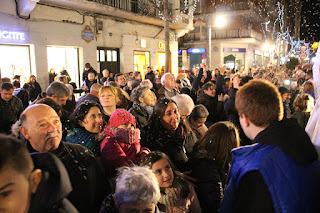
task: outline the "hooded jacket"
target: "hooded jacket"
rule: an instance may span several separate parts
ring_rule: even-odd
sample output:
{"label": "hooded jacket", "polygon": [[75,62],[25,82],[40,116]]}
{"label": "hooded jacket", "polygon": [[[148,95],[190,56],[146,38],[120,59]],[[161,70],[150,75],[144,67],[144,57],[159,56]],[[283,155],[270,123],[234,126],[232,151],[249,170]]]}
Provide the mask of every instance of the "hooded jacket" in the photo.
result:
{"label": "hooded jacket", "polygon": [[32,197],[29,213],[45,212],[74,213],[78,212],[75,207],[71,204],[67,198],[68,194],[72,191],[70,180],[67,172],[64,166],[60,160],[52,154],[48,153],[32,153],[31,156],[33,160],[36,169],[42,170],[42,177],[41,181],[38,186],[36,193]]}
{"label": "hooded jacket", "polygon": [[233,150],[234,156],[228,178],[228,182],[221,207],[221,212],[319,212],[320,209],[317,203],[320,195],[320,161],[317,160],[318,157],[315,149],[306,133],[298,124],[294,119],[288,119],[273,123],[257,135],[253,142],[258,144],[250,146],[243,147]]}

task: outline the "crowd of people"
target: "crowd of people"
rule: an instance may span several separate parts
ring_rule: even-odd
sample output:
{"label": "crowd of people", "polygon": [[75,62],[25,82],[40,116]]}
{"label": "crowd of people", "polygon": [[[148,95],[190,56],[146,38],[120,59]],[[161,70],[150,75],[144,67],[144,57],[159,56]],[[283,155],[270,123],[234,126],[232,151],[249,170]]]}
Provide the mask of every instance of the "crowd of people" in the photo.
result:
{"label": "crowd of people", "polygon": [[2,78],[0,104],[0,151],[0,209],[10,212],[192,212],[320,212],[317,202],[320,191],[320,163],[315,145],[320,145],[318,133],[319,126],[320,50],[314,65],[297,66],[294,71],[283,67],[279,72],[271,68],[260,68],[228,70],[226,66],[221,66],[212,71],[203,63],[199,69],[180,72],[177,77],[170,73],[159,74],[148,67],[146,75],[142,76],[140,72],[118,73],[111,77],[107,68],[99,74],[87,62],[82,77],[82,96],[76,100],[73,92],[77,90],[66,75],[57,76],[50,70],[50,84],[43,93],[35,75],[30,76],[29,80],[21,89],[19,79]]}

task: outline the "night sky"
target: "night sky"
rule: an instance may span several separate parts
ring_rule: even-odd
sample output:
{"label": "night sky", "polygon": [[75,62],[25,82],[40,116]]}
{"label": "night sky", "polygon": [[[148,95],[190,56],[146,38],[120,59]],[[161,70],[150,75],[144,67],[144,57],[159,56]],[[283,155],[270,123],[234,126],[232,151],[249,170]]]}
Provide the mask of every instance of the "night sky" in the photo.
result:
{"label": "night sky", "polygon": [[306,41],[311,41],[309,42],[315,41],[319,41],[320,39],[320,0],[302,0],[302,4],[301,19],[301,39],[306,39]]}

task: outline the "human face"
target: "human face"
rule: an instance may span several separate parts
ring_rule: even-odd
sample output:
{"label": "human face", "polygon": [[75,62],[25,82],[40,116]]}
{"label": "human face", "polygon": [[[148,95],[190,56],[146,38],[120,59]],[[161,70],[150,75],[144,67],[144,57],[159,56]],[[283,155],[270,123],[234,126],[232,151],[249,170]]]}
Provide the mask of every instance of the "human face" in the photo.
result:
{"label": "human face", "polygon": [[95,133],[100,133],[103,124],[102,115],[98,107],[94,106],[95,107],[91,107],[90,109],[83,120],[84,121],[80,121],[80,125],[84,127],[88,132]]}
{"label": "human face", "polygon": [[210,96],[210,97],[214,97],[216,92],[215,89],[215,88],[216,87],[212,86],[207,89],[209,90],[204,90],[204,93]]}
{"label": "human face", "polygon": [[9,90],[10,91],[3,89],[1,92],[1,98],[5,101],[7,102],[11,100],[13,96],[13,89]]}
{"label": "human face", "polygon": [[141,80],[142,78],[141,74],[139,72],[139,74],[135,76],[135,80]]}
{"label": "human face", "polygon": [[166,158],[162,158],[153,164],[151,168],[157,179],[160,188],[166,188],[171,187],[174,180],[174,178],[173,171],[169,162]]}
{"label": "human face", "polygon": [[175,103],[169,103],[162,119],[162,125],[168,130],[175,130],[178,128],[180,120],[180,117],[178,109]]}
{"label": "human face", "polygon": [[66,102],[69,98],[69,96],[57,97],[56,95],[52,95],[54,96],[51,96],[51,99],[55,101],[57,103],[61,105],[66,105]]}
{"label": "human face", "polygon": [[23,174],[16,171],[10,166],[6,166],[0,170],[0,212],[9,213],[27,213],[29,209],[31,197],[31,190],[30,183],[27,177]]}
{"label": "human face", "polygon": [[285,93],[281,95],[283,101],[285,101],[288,97],[288,93]]}
{"label": "human face", "polygon": [[172,90],[175,86],[175,79],[173,75],[171,74],[166,76],[166,81],[165,79],[164,85],[167,89]]}
{"label": "human face", "polygon": [[138,205],[126,204],[122,204],[118,207],[119,213],[154,213],[155,211],[155,204],[144,204]]}
{"label": "human face", "polygon": [[33,148],[34,149],[39,152],[45,152],[52,151],[57,149],[60,143],[62,136],[62,125],[59,117],[55,111],[51,107],[44,105],[35,105],[31,108],[27,110],[26,114],[27,118],[25,124],[19,129],[23,135],[30,143]]}
{"label": "human face", "polygon": [[32,84],[36,82],[36,77],[32,77],[30,80],[30,81]]}
{"label": "human face", "polygon": [[118,84],[121,86],[125,86],[126,85],[126,81],[124,77],[124,75],[120,75],[119,77],[118,75],[118,78],[116,82]]}
{"label": "human face", "polygon": [[109,76],[109,71],[107,70],[103,70],[102,74],[103,72],[103,77],[108,78]]}
{"label": "human face", "polygon": [[99,99],[102,106],[105,107],[109,107],[116,106],[116,98],[114,94],[111,90],[107,89],[108,90],[104,90],[101,94]]}
{"label": "human face", "polygon": [[207,118],[199,118],[195,121],[192,119],[190,119],[191,124],[194,128],[198,130],[201,126],[203,126],[206,121]]}
{"label": "human face", "polygon": [[154,106],[154,105],[156,102],[156,97],[154,93],[149,89],[147,89],[146,91],[145,89],[143,96],[145,97],[140,97],[139,100],[141,103],[147,106]]}
{"label": "human face", "polygon": [[90,73],[92,72],[88,73],[88,80],[90,81],[92,81],[96,78],[95,77],[94,73]]}

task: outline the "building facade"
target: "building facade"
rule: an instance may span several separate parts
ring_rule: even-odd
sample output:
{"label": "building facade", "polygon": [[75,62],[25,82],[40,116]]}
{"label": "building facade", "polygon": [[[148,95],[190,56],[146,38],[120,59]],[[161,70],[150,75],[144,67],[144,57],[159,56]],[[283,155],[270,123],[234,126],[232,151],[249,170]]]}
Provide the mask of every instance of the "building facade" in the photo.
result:
{"label": "building facade", "polygon": [[[179,49],[193,50],[195,48],[206,48],[205,54],[200,54],[196,52],[188,55],[187,69],[198,66],[201,63],[209,63],[211,70],[220,66],[225,65],[230,69],[240,69],[241,65],[248,69],[254,66],[267,66],[271,59],[270,52],[264,49],[265,39],[262,29],[262,23],[270,17],[269,11],[273,11],[276,5],[267,4],[271,1],[245,0],[236,0],[214,1],[204,1],[195,15],[194,24],[195,29],[179,39]],[[211,42],[211,47],[208,43]],[[211,36],[209,32],[211,29]],[[219,22],[225,22],[224,24]]]}
{"label": "building facade", "polygon": [[[82,83],[82,73],[84,64],[88,62],[99,72],[106,68],[112,73],[138,71],[145,72],[147,65],[159,70],[164,64],[164,25],[158,14],[157,9],[147,0],[116,0],[112,1],[102,0],[93,0],[89,1],[83,0],[19,0],[15,1],[5,0],[1,2],[0,15],[0,59],[1,77],[11,77],[15,75],[21,75],[22,82],[26,82],[27,78],[32,74],[36,75],[38,81],[43,88],[47,87],[49,83],[48,71],[53,67],[57,73],[65,69],[79,88]],[[171,57],[170,70],[175,74],[178,70],[178,37],[192,28],[192,21],[186,20],[170,24],[170,41]],[[168,4],[172,9],[180,6],[180,1],[173,1]]]}

